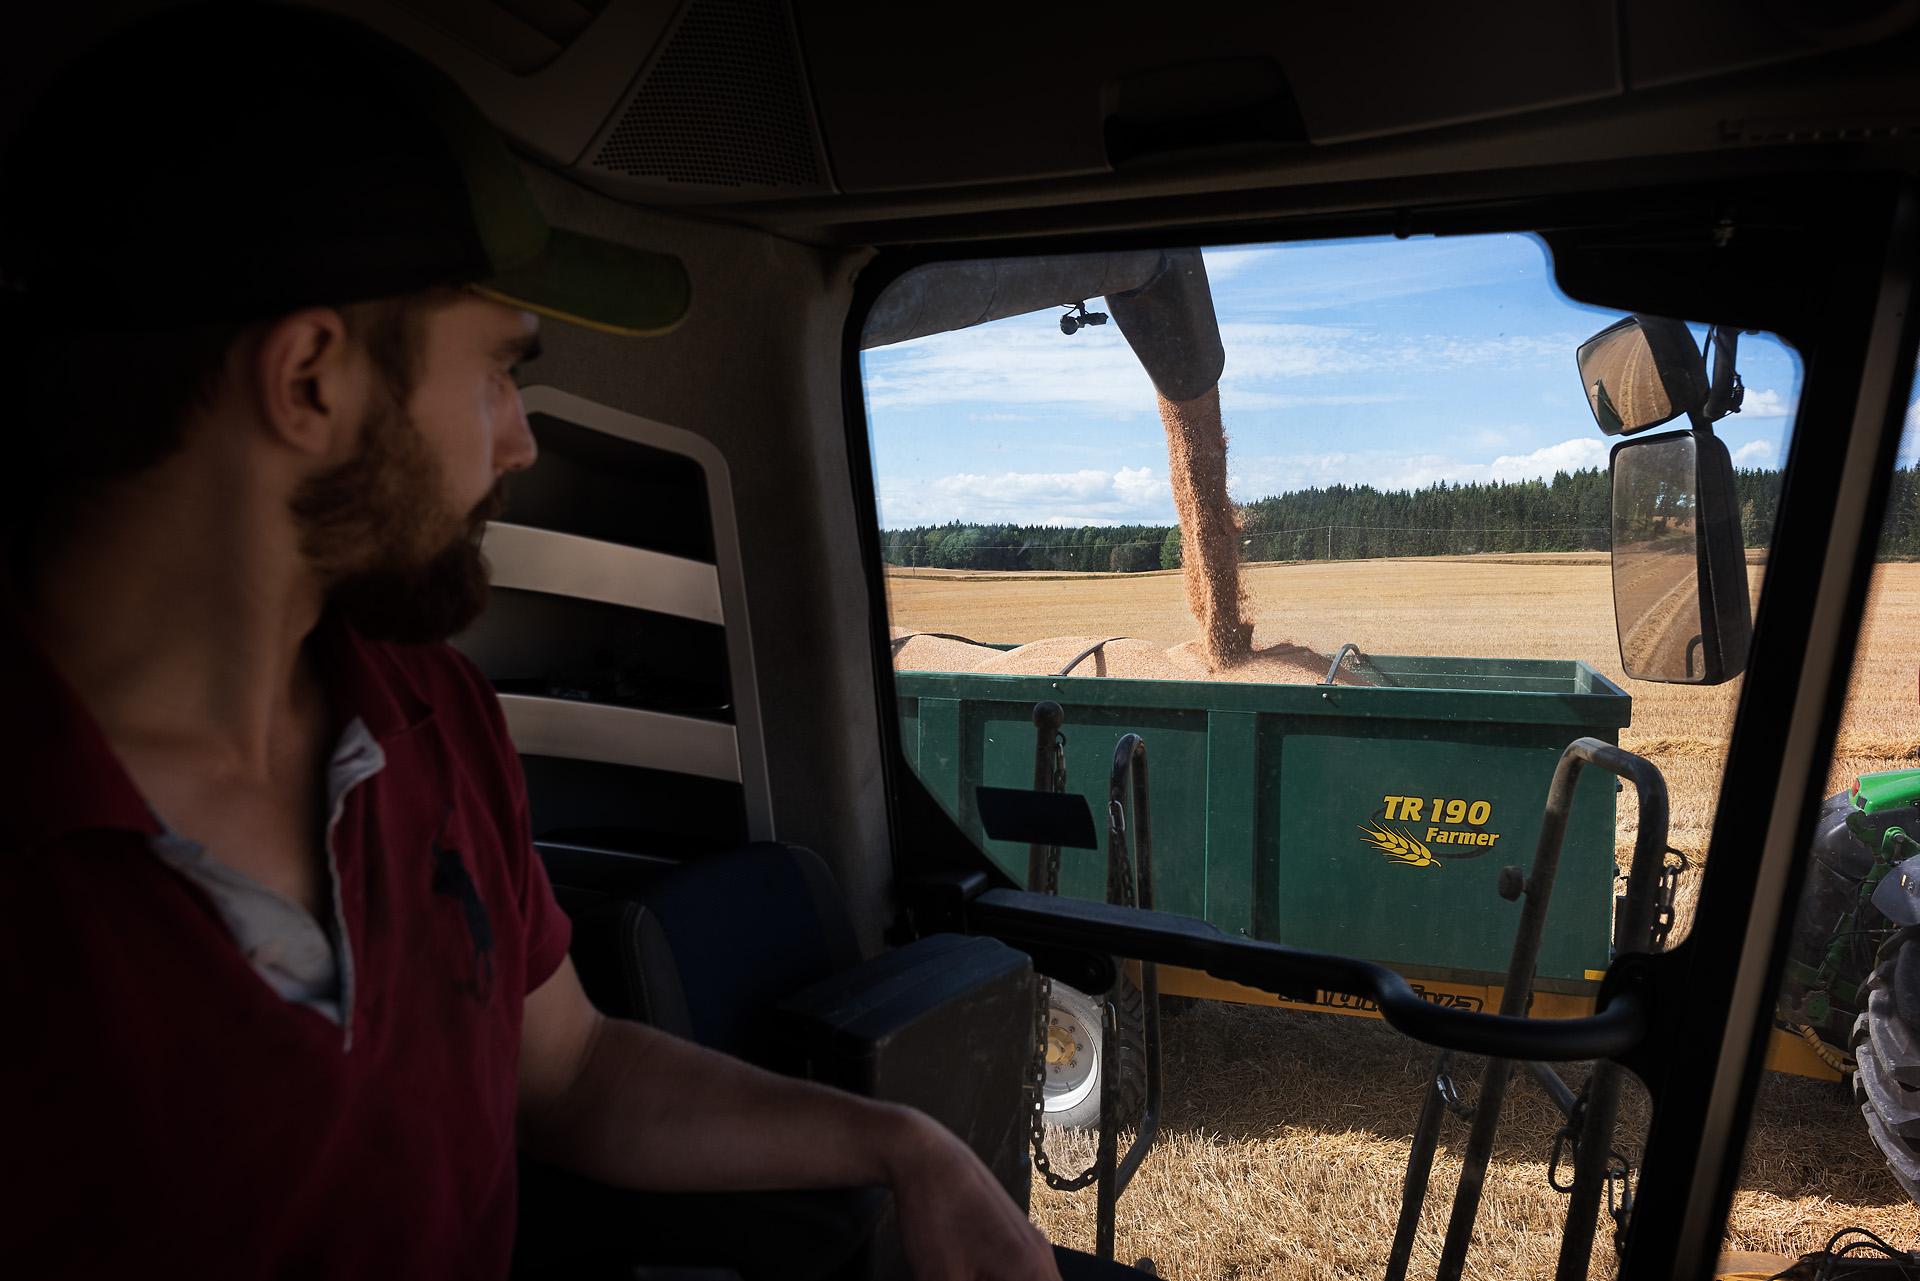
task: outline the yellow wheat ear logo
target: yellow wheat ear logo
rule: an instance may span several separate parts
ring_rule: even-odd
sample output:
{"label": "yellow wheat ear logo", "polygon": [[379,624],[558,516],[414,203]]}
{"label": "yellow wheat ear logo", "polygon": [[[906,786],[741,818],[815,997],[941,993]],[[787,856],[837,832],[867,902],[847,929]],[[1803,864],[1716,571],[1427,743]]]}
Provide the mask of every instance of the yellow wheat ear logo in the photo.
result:
{"label": "yellow wheat ear logo", "polygon": [[1375,821],[1358,827],[1369,845],[1393,861],[1416,867],[1440,866],[1440,862],[1431,853],[1427,846],[1407,833],[1386,827]]}

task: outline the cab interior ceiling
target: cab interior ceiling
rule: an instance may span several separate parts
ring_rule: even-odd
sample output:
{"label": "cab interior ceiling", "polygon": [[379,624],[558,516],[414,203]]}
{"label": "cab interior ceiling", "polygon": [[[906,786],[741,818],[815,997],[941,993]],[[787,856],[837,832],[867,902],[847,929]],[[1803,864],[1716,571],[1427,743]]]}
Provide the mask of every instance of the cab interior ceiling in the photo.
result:
{"label": "cab interior ceiling", "polygon": [[1801,144],[1852,138],[1864,164],[1920,145],[1915,73],[1920,45],[1913,0],[1866,0],[1840,7],[1817,0],[1579,0],[1400,7],[1386,23],[1368,7],[1195,3],[1170,20],[1163,5],[1041,6],[1009,21],[906,11],[892,3],[769,0],[567,0],[596,12],[582,25],[534,30],[530,0],[330,0],[417,46],[452,71],[528,154],[622,200],[742,223],[820,245],[873,245],[1180,223],[1360,208],[1617,184],[1617,177],[1762,172],[1836,163],[1831,148]]}
{"label": "cab interior ceiling", "polygon": [[[446,66],[524,151],[535,194],[557,224],[679,254],[693,279],[693,307],[680,329],[644,343],[556,323],[530,380],[701,434],[731,466],[778,838],[819,849],[841,882],[867,948],[891,916],[889,706],[868,563],[873,519],[863,440],[847,429],[849,324],[878,288],[874,252],[895,246],[888,272],[915,256],[1392,231],[1547,230],[1563,287],[1586,301],[1791,330],[1809,229],[1846,217],[1845,175],[1920,168],[1920,44],[1905,2],[1848,6],[1862,21],[1825,25],[1818,5],[1706,3],[1682,12],[1644,1],[1410,7],[1385,24],[1369,11],[1189,3],[1175,27],[1142,5],[1083,13],[1023,10],[1017,23],[945,20],[933,34],[910,30],[894,5],[743,0],[587,0],[576,27],[537,32],[522,14],[567,7],[477,0],[329,0]],[[42,14],[45,40],[10,40],[0,52],[3,129],[65,55],[150,3],[122,2]],[[1725,218],[1742,228],[1718,259],[1704,252]],[[1830,175],[1821,185],[1778,181],[1808,168]]]}
{"label": "cab interior ceiling", "polygon": [[[1015,21],[925,12],[873,0],[317,0],[387,31],[447,68],[531,159],[628,203],[755,227],[810,244],[855,246],[1206,222],[1489,198],[1650,180],[1911,163],[1920,151],[1920,5],[1913,0],[1697,0],[1572,0],[1399,7],[1388,22],[1366,6],[1251,5],[1212,0],[1180,6],[1176,21],[1159,5],[1029,7]],[[12,43],[0,109],[26,101],[65,49],[163,0],[107,0],[34,16],[46,38]]]}

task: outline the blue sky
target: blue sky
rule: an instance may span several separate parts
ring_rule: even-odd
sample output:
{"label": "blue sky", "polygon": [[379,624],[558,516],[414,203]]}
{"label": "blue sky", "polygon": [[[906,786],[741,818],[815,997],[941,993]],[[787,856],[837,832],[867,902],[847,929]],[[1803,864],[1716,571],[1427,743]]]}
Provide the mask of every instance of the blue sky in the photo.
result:
{"label": "blue sky", "polygon": [[[1313,485],[1363,482],[1390,489],[1453,481],[1550,477],[1555,470],[1606,466],[1608,446],[1586,406],[1573,359],[1576,346],[1622,314],[1569,302],[1553,287],[1544,244],[1527,235],[1351,240],[1209,250],[1205,254],[1226,350],[1221,389],[1233,497],[1240,502]],[[1173,523],[1165,449],[1151,385],[1113,324],[1063,335],[1051,310],[868,351],[863,363],[883,525],[893,527],[958,520],[1056,524]],[[1802,375],[1793,350],[1765,335],[1741,340],[1738,364],[1748,390],[1744,412],[1715,425],[1741,466],[1779,466]]]}

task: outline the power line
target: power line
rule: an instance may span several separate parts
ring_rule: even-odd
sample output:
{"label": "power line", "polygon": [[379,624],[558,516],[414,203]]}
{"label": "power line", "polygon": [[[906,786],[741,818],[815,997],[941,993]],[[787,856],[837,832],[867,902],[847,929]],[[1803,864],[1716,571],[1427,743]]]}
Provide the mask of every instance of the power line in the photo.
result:
{"label": "power line", "polygon": [[[1609,533],[1608,527],[1553,526],[1431,527],[1380,526],[1319,523],[1313,525],[1271,530],[1258,530],[1240,535],[1243,543],[1258,538],[1270,538],[1288,534],[1319,533],[1328,531],[1393,532],[1458,534]],[[1163,536],[1154,539],[1088,543],[1036,543],[968,544],[970,551],[1101,551],[1124,547],[1157,547],[1165,545],[1167,535],[1178,530],[1179,526],[1171,526]],[[938,531],[947,527],[931,526],[914,529],[883,532],[883,538]]]}

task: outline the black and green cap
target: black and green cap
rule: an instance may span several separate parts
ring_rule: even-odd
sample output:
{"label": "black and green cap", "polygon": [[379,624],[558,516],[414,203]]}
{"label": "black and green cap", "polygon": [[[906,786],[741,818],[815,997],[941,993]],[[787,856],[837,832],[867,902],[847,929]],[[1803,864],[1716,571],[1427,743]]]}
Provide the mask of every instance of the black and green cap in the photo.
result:
{"label": "black and green cap", "polygon": [[203,321],[246,321],[312,305],[336,305],[454,285],[550,317],[634,337],[662,333],[679,323],[689,305],[689,278],[676,257],[548,226],[503,139],[447,75],[405,48],[341,16],[288,6],[222,3],[171,10],[127,28],[66,70],[21,125],[0,169],[0,279],[29,315],[101,330],[139,330]]}

